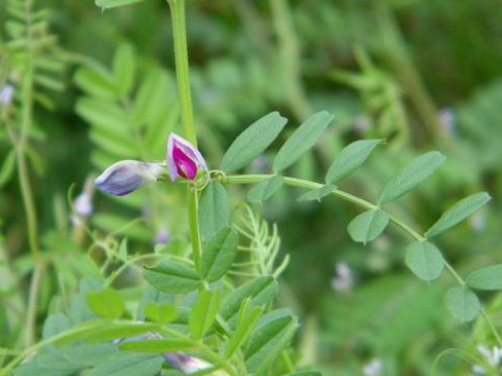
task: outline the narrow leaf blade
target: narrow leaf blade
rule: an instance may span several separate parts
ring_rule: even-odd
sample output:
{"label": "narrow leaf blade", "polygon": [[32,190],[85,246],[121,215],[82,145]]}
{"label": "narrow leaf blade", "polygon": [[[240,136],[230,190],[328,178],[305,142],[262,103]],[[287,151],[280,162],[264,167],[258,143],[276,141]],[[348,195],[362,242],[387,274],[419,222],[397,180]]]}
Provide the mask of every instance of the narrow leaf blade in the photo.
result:
{"label": "narrow leaf blade", "polygon": [[258,120],[249,127],[236,138],[225,154],[222,160],[221,169],[227,173],[235,171],[246,166],[263,152],[277,137],[287,123],[287,119],[283,117],[277,112],[273,112]]}
{"label": "narrow leaf blade", "polygon": [[473,272],[467,276],[466,281],[469,287],[474,289],[485,290],[502,290],[502,264],[497,264],[486,267]]}
{"label": "narrow leaf blade", "polygon": [[223,228],[211,237],[205,246],[201,262],[201,268],[200,273],[203,278],[210,282],[214,282],[223,277],[226,272],[230,269],[236,256],[237,252],[238,235],[234,229],[228,228]]}
{"label": "narrow leaf blade", "polygon": [[329,168],[325,179],[327,184],[332,184],[347,177],[351,174],[366,161],[375,147],[384,141],[380,139],[375,139],[373,140],[362,140],[354,142],[343,149],[338,157]]}
{"label": "narrow leaf blade", "polygon": [[313,147],[318,139],[333,120],[333,116],[324,110],[312,116],[303,123],[286,142],[279,151],[274,161],[273,168],[274,172],[277,173],[285,169],[293,164],[297,161],[308,151]]}
{"label": "narrow leaf blade", "polygon": [[284,178],[279,175],[274,175],[274,176],[263,181],[255,185],[249,192],[247,198],[249,202],[255,203],[259,203],[268,200],[275,193],[280,189],[284,182]]}
{"label": "narrow leaf blade", "polygon": [[487,193],[483,192],[481,193],[475,194],[461,200],[443,214],[439,219],[424,235],[429,238],[433,237],[455,226],[474,213],[492,199]]}
{"label": "narrow leaf blade", "polygon": [[168,260],[166,260],[152,267],[145,267],[143,274],[145,280],[159,291],[170,293],[183,293],[197,290],[201,283],[200,278],[193,269],[186,265]]}
{"label": "narrow leaf blade", "polygon": [[404,195],[412,190],[435,172],[438,167],[442,164],[445,158],[441,153],[433,151],[418,157],[407,165],[389,182],[382,192],[378,200],[378,204],[384,204],[392,201]]}
{"label": "narrow leaf blade", "polygon": [[215,233],[228,225],[230,213],[230,204],[227,192],[223,185],[217,181],[212,180],[205,189],[201,196],[199,208],[199,219],[201,231],[203,239],[207,239]]}

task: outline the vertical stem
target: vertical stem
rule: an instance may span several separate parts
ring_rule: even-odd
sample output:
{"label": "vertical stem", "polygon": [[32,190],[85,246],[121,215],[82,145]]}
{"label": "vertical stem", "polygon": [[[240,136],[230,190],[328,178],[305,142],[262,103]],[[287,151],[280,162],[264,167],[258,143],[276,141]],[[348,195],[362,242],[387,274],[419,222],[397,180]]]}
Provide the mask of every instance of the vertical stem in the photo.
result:
{"label": "vertical stem", "polygon": [[186,29],[185,0],[167,0],[170,6],[172,14],[172,21],[174,44],[175,60],[176,72],[178,87],[179,102],[182,122],[187,140],[191,142],[194,146],[197,146],[196,134],[194,128],[194,121],[190,82],[188,53]]}
{"label": "vertical stem", "polygon": [[[177,78],[179,102],[181,113],[181,118],[187,140],[197,147],[196,135],[194,127],[194,121],[190,82],[188,53],[186,29],[185,0],[167,0],[171,9],[174,44],[176,74]],[[198,272],[200,265],[200,259],[202,251],[201,246],[201,239],[198,218],[198,199],[197,190],[193,187],[189,186],[188,191],[188,210],[190,234],[192,242],[193,254],[195,268]]]}
{"label": "vertical stem", "polygon": [[31,345],[35,340],[36,323],[37,301],[42,269],[40,254],[38,234],[38,221],[37,216],[28,169],[25,150],[27,145],[29,132],[31,126],[33,114],[33,96],[34,80],[33,63],[34,57],[31,45],[32,41],[31,28],[31,17],[33,4],[33,0],[26,0],[25,5],[25,10],[27,17],[28,58],[26,71],[22,81],[21,93],[22,99],[22,106],[21,128],[20,135],[15,144],[18,170],[18,177],[21,189],[23,203],[27,220],[28,232],[28,241],[34,265],[30,287],[26,320],[25,341],[27,346]]}
{"label": "vertical stem", "polygon": [[280,52],[282,63],[286,71],[287,89],[287,98],[296,117],[300,120],[304,120],[310,115],[311,111],[310,105],[304,91],[302,83],[302,76],[300,63],[301,61],[300,50],[292,21],[291,14],[287,0],[271,0],[271,7],[275,26],[279,42]]}

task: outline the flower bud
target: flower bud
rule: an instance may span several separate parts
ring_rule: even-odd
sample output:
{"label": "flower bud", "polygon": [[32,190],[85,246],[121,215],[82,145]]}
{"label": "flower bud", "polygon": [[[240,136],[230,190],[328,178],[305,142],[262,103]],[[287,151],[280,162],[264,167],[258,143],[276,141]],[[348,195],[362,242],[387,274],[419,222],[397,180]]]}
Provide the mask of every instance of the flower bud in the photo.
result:
{"label": "flower bud", "polygon": [[179,176],[189,180],[193,180],[196,178],[199,168],[207,171],[208,169],[205,160],[197,148],[181,137],[173,133],[171,133],[168,140],[166,160],[169,174],[172,181],[176,181]]}
{"label": "flower bud", "polygon": [[107,168],[100,176],[95,179],[94,183],[97,188],[107,193],[118,196],[124,196],[144,186],[160,179],[165,172],[164,166],[158,163],[148,163],[132,160],[125,160],[116,163]]}

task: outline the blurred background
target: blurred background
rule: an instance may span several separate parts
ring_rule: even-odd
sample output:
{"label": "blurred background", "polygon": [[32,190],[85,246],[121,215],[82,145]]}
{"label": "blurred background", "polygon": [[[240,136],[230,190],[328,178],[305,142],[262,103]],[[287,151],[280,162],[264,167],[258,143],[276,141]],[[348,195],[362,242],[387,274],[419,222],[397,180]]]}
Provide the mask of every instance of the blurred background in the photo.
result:
{"label": "blurred background", "polygon": [[[417,154],[437,149],[449,158],[438,173],[416,191],[391,206],[391,210],[419,231],[428,228],[451,204],[472,193],[486,189],[494,199],[488,207],[438,239],[438,245],[462,274],[501,260],[502,134],[502,4],[497,0],[207,0],[191,1],[188,7],[189,44],[197,129],[201,148],[211,167],[216,167],[225,149],[246,126],[275,109],[290,119],[288,133],[315,111],[328,110],[337,118],[315,150],[290,171],[290,175],[321,181],[328,166],[344,145],[361,138],[385,138],[387,142],[356,175],[341,184],[341,188],[372,201],[392,174]],[[27,154],[39,221],[43,258],[48,269],[42,280],[38,317],[41,323],[59,295],[74,292],[81,276],[96,273],[96,261],[103,260],[127,237],[130,251],[145,255],[161,243],[173,254],[187,246],[183,189],[154,187],[117,200],[93,191],[88,182],[110,164],[121,159],[163,160],[167,133],[182,132],[178,118],[169,11],[164,1],[148,0],[133,6],[103,12],[91,1],[37,0],[34,7],[45,10],[43,36],[54,35],[47,47],[46,65],[38,79],[34,117]],[[326,376],[428,375],[432,364],[444,350],[455,347],[474,352],[478,344],[488,345],[484,325],[464,326],[452,320],[443,305],[443,290],[454,283],[448,274],[431,286],[416,280],[403,265],[403,252],[410,239],[396,228],[366,246],[353,243],[346,232],[347,223],[360,212],[355,207],[334,198],[312,203],[296,202],[301,192],[286,188],[258,209],[266,220],[277,223],[282,242],[281,253],[292,258],[283,276],[278,305],[291,306],[303,322],[296,341],[300,363],[318,365]],[[20,327],[13,312],[23,309],[32,263],[27,247],[25,220],[15,166],[15,158],[4,126],[0,130],[0,348],[19,344]],[[0,5],[0,59],[17,35],[4,0]],[[472,364],[452,355],[439,360],[438,375],[471,375]],[[502,330],[502,298],[487,294],[488,311]],[[0,83],[16,83],[15,63],[0,60]],[[238,223],[246,190],[234,186],[231,191]],[[247,172],[270,172],[269,155],[262,155]],[[83,191],[92,195],[92,206],[82,212],[73,200]],[[125,287],[140,283],[140,275],[132,273]],[[84,222],[92,231],[92,237],[84,229]]]}

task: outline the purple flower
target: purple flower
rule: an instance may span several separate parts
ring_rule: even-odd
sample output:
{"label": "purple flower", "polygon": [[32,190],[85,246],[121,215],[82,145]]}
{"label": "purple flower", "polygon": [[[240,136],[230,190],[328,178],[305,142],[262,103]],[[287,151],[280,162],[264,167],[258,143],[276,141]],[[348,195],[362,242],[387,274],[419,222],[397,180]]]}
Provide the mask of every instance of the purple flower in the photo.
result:
{"label": "purple flower", "polygon": [[132,160],[125,160],[116,163],[109,167],[99,176],[95,179],[94,183],[97,188],[107,193],[118,196],[123,196],[129,194],[137,189],[160,179],[165,174],[164,165],[157,163],[148,163]]}
{"label": "purple flower", "polygon": [[4,106],[7,106],[11,104],[13,99],[14,93],[14,87],[12,84],[6,83],[0,90],[0,104]]}
{"label": "purple flower", "polygon": [[179,176],[189,180],[193,180],[196,178],[199,168],[201,168],[206,171],[208,170],[205,160],[199,151],[191,143],[179,136],[173,133],[171,133],[168,140],[167,149],[167,154],[166,158],[168,170],[170,177],[173,182],[177,180]]}
{"label": "purple flower", "polygon": [[[185,374],[189,375],[212,367],[212,365],[204,360],[189,356],[182,353],[165,353],[161,356],[174,368],[181,371]],[[210,375],[217,376],[228,376],[227,372],[221,371],[217,371],[210,373]]]}
{"label": "purple flower", "polygon": [[159,230],[156,234],[155,239],[155,245],[161,245],[166,244],[169,242],[170,238],[170,234],[169,230],[165,227],[164,227],[160,229]]}

